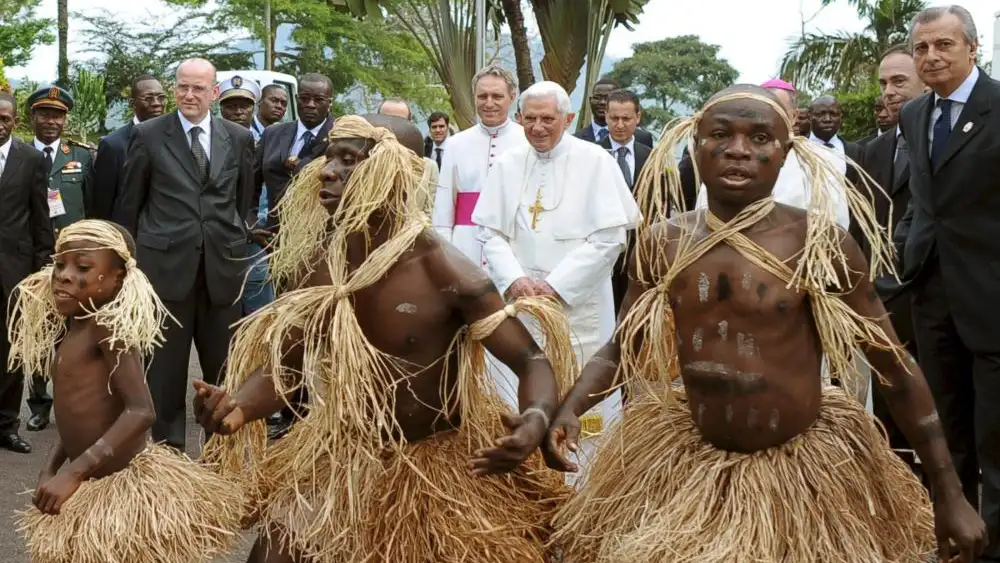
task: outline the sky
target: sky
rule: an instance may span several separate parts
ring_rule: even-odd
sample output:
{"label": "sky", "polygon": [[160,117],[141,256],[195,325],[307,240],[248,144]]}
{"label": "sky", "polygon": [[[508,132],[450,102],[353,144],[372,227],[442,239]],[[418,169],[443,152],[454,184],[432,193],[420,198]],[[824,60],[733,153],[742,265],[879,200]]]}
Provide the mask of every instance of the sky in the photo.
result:
{"label": "sky", "polygon": [[[629,56],[632,43],[656,40],[672,36],[688,34],[698,35],[704,42],[721,46],[720,55],[740,72],[740,81],[760,83],[776,75],[780,60],[787,49],[789,38],[798,34],[801,28],[800,12],[812,17],[821,0],[710,0],[702,2],[687,0],[650,0],[634,33],[620,27],[612,33],[607,50],[607,56],[621,58]],[[858,31],[864,27],[846,0],[841,0],[822,11],[807,25],[807,30],[815,32]],[[55,78],[58,48],[52,45],[36,48],[30,63],[24,67],[8,69],[8,77],[21,79],[26,76],[41,83]],[[960,3],[971,11],[975,19],[987,59],[992,57],[994,38],[994,15],[1000,8],[998,0],[965,0]],[[120,18],[133,21],[169,14],[170,10],[159,0],[131,0],[114,4],[115,14]],[[108,0],[69,0],[70,10],[86,13],[109,6]],[[70,28],[70,58],[91,56],[79,54],[81,48],[75,28]],[[43,0],[37,15],[56,18],[56,0]],[[931,1],[930,5],[943,5],[951,2]]]}

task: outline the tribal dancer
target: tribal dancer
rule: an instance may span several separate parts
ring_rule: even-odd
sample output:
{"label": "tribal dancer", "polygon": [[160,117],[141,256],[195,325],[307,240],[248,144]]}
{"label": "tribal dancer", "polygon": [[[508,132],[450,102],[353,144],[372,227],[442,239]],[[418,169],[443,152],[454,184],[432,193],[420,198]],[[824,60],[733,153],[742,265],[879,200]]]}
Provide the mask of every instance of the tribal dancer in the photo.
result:
{"label": "tribal dancer", "polygon": [[[249,559],[254,563],[390,561],[394,563],[543,563],[548,524],[565,492],[560,474],[545,469],[540,457],[528,457],[540,446],[559,399],[555,372],[572,377],[574,358],[565,321],[554,301],[526,300],[506,306],[486,274],[432,231],[426,217],[425,194],[416,188],[425,162],[402,145],[388,128],[403,132],[385,116],[345,116],[335,122],[325,160],[301,172],[285,203],[290,216],[313,224],[282,225],[280,253],[292,248],[296,256],[281,259],[311,272],[297,277],[305,282],[247,320],[239,329],[231,349],[226,390],[197,383],[196,414],[205,428],[223,435],[209,444],[209,456],[219,460],[224,474],[243,477],[256,501],[252,515],[260,520],[263,532]],[[261,424],[233,433],[283,406],[283,399],[301,384],[313,400],[308,414],[281,440],[264,450]],[[507,412],[484,368],[484,347],[520,375],[520,414]],[[548,339],[545,355],[515,316],[520,311],[539,317]]]}
{"label": "tribal dancer", "polygon": [[[562,405],[550,431],[548,449],[578,448],[579,416],[597,403],[617,384],[631,384],[634,398],[619,425],[611,431],[583,490],[557,514],[553,542],[564,549],[566,563],[736,562],[799,563],[917,562],[934,550],[935,530],[944,562],[952,541],[968,563],[984,548],[985,526],[963,496],[927,385],[916,364],[901,348],[872,285],[866,262],[855,241],[833,222],[830,198],[822,186],[841,177],[805,138],[789,136],[793,124],[770,92],[754,86],[737,86],[715,95],[699,113],[668,131],[650,159],[654,166],[644,171],[639,201],[652,202],[639,231],[637,253],[631,259],[629,287],[616,337],[593,358]],[[840,389],[821,386],[820,369],[824,353],[834,376],[849,383],[854,375],[852,350],[859,345],[887,385],[886,396],[892,412],[926,464],[938,492],[933,512],[922,486],[892,451],[872,417]],[[708,191],[709,207],[665,221],[664,198],[650,199],[651,192],[679,195],[679,179],[672,161],[673,147],[685,139]],[[812,193],[808,211],[777,204],[769,196],[787,153],[795,150]],[[876,272],[891,263],[891,250],[861,192],[848,189],[852,214],[873,244],[872,261]],[[860,189],[877,189],[865,178]]]}
{"label": "tribal dancer", "polygon": [[169,315],[144,274],[136,266],[134,241],[124,229],[105,221],[83,220],[62,229],[55,248],[54,264],[25,279],[17,288],[17,297],[8,326],[12,345],[9,362],[22,365],[26,375],[52,375],[59,437],[40,476],[31,508],[20,519],[32,563],[55,563],[113,561],[136,563],[206,563],[227,551],[238,535],[243,501],[240,489],[172,449],[149,444],[149,430],[155,417],[141,362],[162,342],[163,324]]}

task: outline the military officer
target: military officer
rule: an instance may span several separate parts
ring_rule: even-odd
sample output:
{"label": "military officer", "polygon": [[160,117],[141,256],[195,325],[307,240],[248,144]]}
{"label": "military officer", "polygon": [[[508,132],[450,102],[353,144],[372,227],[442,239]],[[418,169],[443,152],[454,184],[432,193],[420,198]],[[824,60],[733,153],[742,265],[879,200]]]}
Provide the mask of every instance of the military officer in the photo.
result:
{"label": "military officer", "polygon": [[[30,120],[35,137],[33,143],[35,148],[42,152],[49,165],[48,184],[48,205],[49,215],[57,237],[60,229],[76,221],[84,219],[91,215],[93,200],[93,187],[92,164],[96,148],[89,145],[62,137],[68,116],[74,105],[74,100],[69,92],[57,86],[37,90],[29,96],[27,103],[30,109]],[[38,431],[48,426],[52,400],[47,391],[45,379],[34,377],[27,401],[32,414],[26,426],[28,431]]]}
{"label": "military officer", "polygon": [[250,129],[254,114],[255,105],[260,97],[260,86],[253,80],[236,75],[220,83],[220,93],[219,100],[222,118]]}

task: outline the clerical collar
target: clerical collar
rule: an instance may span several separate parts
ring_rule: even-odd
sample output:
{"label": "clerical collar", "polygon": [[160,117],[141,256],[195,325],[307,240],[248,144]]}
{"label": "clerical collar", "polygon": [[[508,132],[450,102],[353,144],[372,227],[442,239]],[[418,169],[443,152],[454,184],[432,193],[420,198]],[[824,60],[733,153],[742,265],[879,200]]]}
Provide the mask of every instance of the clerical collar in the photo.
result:
{"label": "clerical collar", "polygon": [[510,123],[509,117],[505,122],[500,125],[496,126],[486,126],[480,122],[479,124],[489,135],[494,136],[496,135]]}
{"label": "clerical collar", "polygon": [[568,148],[572,141],[570,139],[571,135],[569,136],[564,133],[555,146],[550,150],[546,152],[542,152],[534,149],[532,149],[536,157],[540,160],[554,159],[566,153],[570,149]]}

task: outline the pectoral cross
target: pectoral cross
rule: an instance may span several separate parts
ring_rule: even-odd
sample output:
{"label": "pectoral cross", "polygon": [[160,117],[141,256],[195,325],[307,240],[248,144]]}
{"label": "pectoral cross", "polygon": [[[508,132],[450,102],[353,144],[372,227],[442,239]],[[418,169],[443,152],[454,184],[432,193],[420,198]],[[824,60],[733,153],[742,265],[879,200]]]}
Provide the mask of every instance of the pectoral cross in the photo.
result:
{"label": "pectoral cross", "polygon": [[540,212],[545,211],[541,203],[541,191],[540,189],[536,191],[536,196],[534,204],[527,209],[532,213],[532,222],[531,226],[533,230],[536,229],[537,221],[538,216]]}

